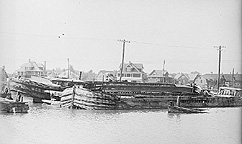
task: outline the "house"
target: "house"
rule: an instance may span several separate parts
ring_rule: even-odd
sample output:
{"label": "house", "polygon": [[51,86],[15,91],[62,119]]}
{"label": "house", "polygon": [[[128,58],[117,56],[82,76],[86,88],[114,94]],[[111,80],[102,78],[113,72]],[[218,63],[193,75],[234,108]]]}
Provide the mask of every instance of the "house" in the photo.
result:
{"label": "house", "polygon": [[179,74],[176,74],[174,78],[175,80],[175,84],[185,85],[189,83],[189,77],[186,75],[182,73],[177,73]]}
{"label": "house", "polygon": [[4,91],[6,84],[7,86],[8,76],[5,70],[5,66],[1,67],[0,68],[0,91],[1,89],[0,93]]}
{"label": "house", "polygon": [[[144,69],[143,64],[138,63],[134,63],[130,62],[128,63],[124,63],[123,67],[122,76],[121,80],[123,81],[134,82],[144,82],[145,80],[146,75],[143,70]],[[121,74],[121,66],[123,65],[120,65],[119,69],[120,69],[117,73],[117,78],[119,81]]]}
{"label": "house", "polygon": [[[220,86],[227,86],[241,88],[242,86],[242,74],[233,74],[235,75],[229,74],[221,74],[220,77]],[[207,84],[207,88],[217,88],[217,86],[218,74],[206,74],[201,76],[205,79],[206,79]]]}
{"label": "house", "polygon": [[170,75],[169,74],[166,70],[162,71],[164,70],[154,70],[146,77],[148,78],[148,82],[154,83],[158,82],[169,83],[174,83],[174,80],[172,76]]}
{"label": "house", "polygon": [[242,74],[233,74],[235,75],[229,74],[223,74],[222,76],[224,77],[225,82],[224,80],[224,85],[227,86],[241,88],[242,86]]}
{"label": "house", "polygon": [[16,69],[16,72],[18,76],[22,76],[28,78],[30,78],[32,76],[46,76],[46,66],[42,64],[38,63],[37,63],[34,61],[29,60],[29,62],[22,65],[21,66],[17,71]]}
{"label": "house", "polygon": [[218,74],[205,74],[200,77],[203,77],[205,80],[206,78],[206,84],[208,89],[212,89],[217,88],[217,84]]}
{"label": "house", "polygon": [[201,77],[203,76],[199,74],[195,77],[194,82],[195,83],[197,83],[195,84],[201,87],[201,88],[205,89],[209,88],[207,86],[207,80],[203,77]]}
{"label": "house", "polygon": [[116,75],[117,71],[112,71],[100,70],[96,76],[95,81],[113,81],[117,80],[116,77]]}
{"label": "house", "polygon": [[192,73],[188,74],[180,73],[178,74],[174,77],[176,81],[176,84],[180,84],[184,85],[194,83],[199,86],[203,88],[207,88],[207,86],[206,79],[202,77],[199,73]]}

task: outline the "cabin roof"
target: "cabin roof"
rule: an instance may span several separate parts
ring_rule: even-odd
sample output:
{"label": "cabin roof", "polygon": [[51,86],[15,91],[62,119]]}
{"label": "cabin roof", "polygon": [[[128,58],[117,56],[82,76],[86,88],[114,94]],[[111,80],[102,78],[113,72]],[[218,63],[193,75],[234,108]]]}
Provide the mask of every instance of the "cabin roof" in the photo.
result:
{"label": "cabin roof", "polygon": [[230,87],[220,87],[220,89],[224,89],[233,90],[237,90],[241,91],[242,89],[238,88]]}

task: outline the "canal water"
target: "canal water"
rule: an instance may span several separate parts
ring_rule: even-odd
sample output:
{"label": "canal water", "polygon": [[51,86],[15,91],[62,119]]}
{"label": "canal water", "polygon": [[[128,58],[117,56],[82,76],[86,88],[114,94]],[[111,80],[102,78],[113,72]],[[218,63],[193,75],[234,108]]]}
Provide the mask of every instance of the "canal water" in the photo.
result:
{"label": "canal water", "polygon": [[29,114],[12,114],[0,113],[0,143],[3,144],[81,144],[145,144],[149,143],[152,144],[241,144],[241,112],[242,108],[215,108],[209,109],[209,113],[203,114],[168,114],[166,110],[119,110],[97,111],[76,110],[68,109],[62,109],[57,106],[53,106],[42,104],[34,104],[30,106]]}

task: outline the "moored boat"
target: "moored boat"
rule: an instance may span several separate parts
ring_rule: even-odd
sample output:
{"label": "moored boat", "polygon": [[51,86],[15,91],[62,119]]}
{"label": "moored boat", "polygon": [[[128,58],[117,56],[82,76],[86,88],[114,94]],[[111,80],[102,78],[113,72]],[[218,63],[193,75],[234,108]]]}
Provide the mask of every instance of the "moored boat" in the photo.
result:
{"label": "moored boat", "polygon": [[203,109],[201,109],[195,108],[197,109],[193,108],[189,108],[181,107],[180,104],[180,98],[178,95],[177,99],[176,106],[173,101],[170,101],[168,107],[168,113],[206,113],[208,112]]}
{"label": "moored boat", "polygon": [[51,100],[51,96],[50,91],[61,91],[62,89],[61,90],[60,86],[52,84],[48,84],[34,80],[30,79],[22,78],[18,79],[15,78],[11,79],[11,81],[12,85],[11,86],[11,91],[18,91],[25,95],[25,96],[32,97],[34,98],[34,102],[42,102],[41,100],[45,99],[46,100]]}
{"label": "moored boat", "polygon": [[14,113],[27,113],[29,109],[28,103],[26,102],[17,102],[13,100],[8,100],[10,99],[0,97],[0,104],[1,112]]}
{"label": "moored boat", "polygon": [[207,113],[204,109],[200,109],[188,108],[177,106],[174,105],[173,102],[171,102],[168,107],[168,113]]}

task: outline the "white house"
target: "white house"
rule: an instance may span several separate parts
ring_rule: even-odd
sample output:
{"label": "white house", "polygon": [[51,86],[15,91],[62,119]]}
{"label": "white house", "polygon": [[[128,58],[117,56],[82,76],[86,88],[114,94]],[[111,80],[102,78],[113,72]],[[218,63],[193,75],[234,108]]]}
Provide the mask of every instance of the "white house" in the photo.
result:
{"label": "white house", "polygon": [[[144,73],[143,68],[144,70],[143,64],[138,63],[134,63],[130,62],[128,63],[124,63],[123,68],[122,74],[121,81],[136,82],[144,82],[144,78],[146,74]],[[121,66],[123,65],[120,65],[119,69],[120,69],[117,73],[117,80],[120,80],[121,72]]]}
{"label": "white house", "polygon": [[29,60],[29,62],[22,65],[21,66],[18,70],[16,70],[17,75],[19,76],[28,77],[28,78],[32,76],[46,76],[46,66],[44,64],[38,63],[37,63],[34,61]]}

